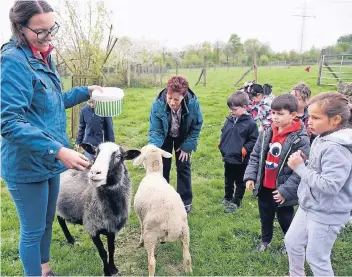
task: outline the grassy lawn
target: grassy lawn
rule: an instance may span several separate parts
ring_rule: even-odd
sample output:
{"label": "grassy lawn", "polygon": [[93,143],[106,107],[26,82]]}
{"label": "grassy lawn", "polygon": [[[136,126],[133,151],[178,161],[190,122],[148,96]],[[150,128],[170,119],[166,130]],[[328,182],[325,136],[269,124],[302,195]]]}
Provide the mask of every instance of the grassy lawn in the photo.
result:
{"label": "grassy lawn", "polygon": [[[273,245],[269,252],[259,253],[254,250],[260,239],[260,224],[256,199],[246,193],[243,205],[235,214],[224,214],[223,209],[219,204],[223,197],[223,165],[217,146],[221,127],[228,113],[226,102],[227,98],[234,90],[233,84],[247,69],[209,69],[207,79],[208,85],[193,87],[199,76],[200,70],[184,70],[179,73],[188,78],[189,82],[199,99],[204,119],[204,126],[200,136],[198,151],[192,157],[192,176],[194,199],[192,212],[188,218],[191,232],[191,252],[194,276],[211,275],[284,275],[288,273],[288,259],[277,251],[283,244],[283,235],[276,221],[275,226]],[[89,237],[80,226],[68,225],[78,244],[70,248],[56,220],[54,224],[51,262],[55,271],[62,275],[102,275],[102,264],[97,251]],[[122,115],[114,118],[114,125],[117,142],[127,148],[139,148],[147,144],[148,125],[150,105],[161,88],[138,89],[129,87],[125,92],[124,110]],[[1,220],[1,275],[23,275],[18,253],[19,227],[15,209],[6,187],[2,183],[1,190],[2,211]],[[115,261],[123,275],[147,275],[147,255],[144,248],[137,248],[139,236],[139,224],[132,207],[131,214],[127,225],[117,237]],[[300,81],[306,81],[312,88],[314,94],[334,88],[316,87],[317,68],[313,67],[310,73],[305,72],[304,67],[274,68],[258,68],[259,83],[272,83],[274,95],[289,91],[291,87]],[[182,267],[182,251],[180,243],[169,243],[157,246],[156,275],[184,275]],[[343,230],[336,243],[332,255],[333,265],[336,275],[352,275],[352,227],[350,226]],[[131,161],[128,161],[134,192],[145,173],[144,169],[133,167]],[[170,182],[175,185],[175,168],[174,163]],[[251,74],[242,81],[253,79]],[[307,274],[312,274],[308,269]]]}

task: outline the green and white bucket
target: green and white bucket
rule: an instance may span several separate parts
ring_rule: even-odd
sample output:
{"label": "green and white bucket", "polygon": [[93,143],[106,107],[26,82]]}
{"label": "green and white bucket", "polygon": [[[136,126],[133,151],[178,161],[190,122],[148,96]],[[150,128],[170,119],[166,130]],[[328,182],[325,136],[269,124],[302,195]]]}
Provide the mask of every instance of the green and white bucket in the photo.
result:
{"label": "green and white bucket", "polygon": [[94,106],[95,114],[96,114],[103,117],[111,117],[119,115],[122,113],[122,107],[124,95],[124,93],[122,89],[113,87],[103,87],[103,92],[102,92],[98,90],[94,90],[92,93],[92,98],[94,101]]}

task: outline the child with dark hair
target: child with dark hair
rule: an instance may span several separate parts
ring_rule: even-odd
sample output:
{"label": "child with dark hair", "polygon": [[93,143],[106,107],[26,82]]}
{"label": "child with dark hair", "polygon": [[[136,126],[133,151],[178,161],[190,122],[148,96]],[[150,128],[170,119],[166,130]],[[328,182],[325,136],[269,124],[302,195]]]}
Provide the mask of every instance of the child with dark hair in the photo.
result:
{"label": "child with dark hair", "polygon": [[[230,96],[227,101],[227,105],[231,114],[227,118],[221,130],[221,138],[219,148],[223,158],[224,164],[225,190],[225,195],[222,204],[227,207],[224,212],[227,213],[233,212],[241,205],[245,190],[245,184],[243,180],[244,173],[249,160],[250,155],[257,139],[258,135],[258,128],[256,124],[249,114],[246,112],[249,102],[249,98],[246,92],[237,91]],[[236,189],[234,195],[234,183],[236,183]]]}
{"label": "child with dark hair", "polygon": [[315,136],[310,130],[308,126],[308,102],[311,96],[311,90],[309,86],[302,82],[292,88],[290,93],[296,97],[298,101],[298,107],[297,118],[301,119],[305,126],[309,137],[310,137],[311,144],[312,143],[315,137]]}
{"label": "child with dark hair", "polygon": [[255,121],[259,121],[260,125],[259,129],[262,130],[262,129],[270,127],[272,122],[271,107],[271,103],[274,98],[273,94],[265,95],[264,91],[263,86],[262,86],[258,84],[253,84],[250,89],[249,96],[252,101],[250,108],[250,112],[252,116],[252,117]]}
{"label": "child with dark hair", "polygon": [[[296,97],[290,94],[283,94],[275,98],[271,104],[273,124],[270,128],[265,129],[261,132],[252,152],[244,177],[248,191],[254,191],[254,196],[258,196],[258,203],[261,225],[262,240],[257,249],[259,251],[264,251],[270,246],[273,235],[273,224],[276,213],[281,229],[285,234],[288,230],[294,215],[294,210],[293,206],[297,204],[297,190],[300,180],[299,176],[293,172],[291,168],[287,165],[287,160],[290,154],[296,151],[300,150],[308,157],[310,146],[308,135],[302,122],[296,118],[297,114],[298,104]],[[284,245],[280,250],[284,254],[286,252]]]}
{"label": "child with dark hair", "polygon": [[[80,111],[79,126],[77,135],[76,140],[76,149],[79,149],[82,143],[86,143],[90,144],[97,147],[100,143],[109,141],[111,142],[115,142],[115,138],[113,125],[113,121],[111,117],[102,117],[96,114],[94,108],[94,99],[89,99],[86,105],[83,106]],[[89,159],[93,159],[93,155],[88,153],[87,151],[84,151],[84,155]]]}
{"label": "child with dark hair", "polygon": [[294,152],[288,159],[288,165],[294,172],[300,176],[301,180],[298,190],[299,207],[290,228],[285,237],[285,242],[289,259],[290,276],[305,276],[304,264],[307,259],[314,276],[333,276],[330,255],[336,239],[340,231],[348,221],[352,207],[352,149],[351,108],[346,97],[338,93],[322,93],[310,99],[308,108],[309,118],[309,126],[312,133],[317,135],[312,145],[308,162],[305,156],[299,151]]}

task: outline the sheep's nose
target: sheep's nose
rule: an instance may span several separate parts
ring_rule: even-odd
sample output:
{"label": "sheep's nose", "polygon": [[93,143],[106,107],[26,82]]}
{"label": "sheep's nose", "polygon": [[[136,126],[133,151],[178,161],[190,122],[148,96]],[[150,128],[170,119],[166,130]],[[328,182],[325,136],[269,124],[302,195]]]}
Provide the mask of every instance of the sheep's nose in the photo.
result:
{"label": "sheep's nose", "polygon": [[91,170],[91,175],[100,175],[102,172],[98,170]]}

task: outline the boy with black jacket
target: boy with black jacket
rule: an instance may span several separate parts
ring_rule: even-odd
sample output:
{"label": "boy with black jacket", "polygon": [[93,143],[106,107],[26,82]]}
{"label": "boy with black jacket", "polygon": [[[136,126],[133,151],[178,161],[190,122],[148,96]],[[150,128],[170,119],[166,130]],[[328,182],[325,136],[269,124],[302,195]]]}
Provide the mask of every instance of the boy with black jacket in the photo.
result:
{"label": "boy with black jacket", "polygon": [[[244,176],[244,180],[249,191],[253,191],[254,196],[258,196],[258,205],[261,224],[262,241],[257,248],[258,251],[264,251],[270,246],[273,235],[273,225],[276,213],[281,229],[285,234],[289,228],[294,215],[294,210],[293,206],[298,204],[298,199],[297,192],[300,181],[300,177],[288,166],[287,162],[290,155],[296,151],[300,150],[308,157],[310,149],[310,141],[303,123],[297,117],[298,101],[294,95],[288,94],[283,94],[275,98],[271,105],[273,122],[270,128],[265,129],[261,132],[252,152],[249,163]],[[287,253],[284,245],[280,250],[283,253]]]}
{"label": "boy with black jacket", "polygon": [[[246,112],[249,102],[249,98],[247,94],[238,90],[228,98],[227,104],[231,113],[231,114],[226,120],[221,130],[221,139],[219,144],[219,148],[223,158],[225,171],[224,173],[225,179],[225,196],[222,204],[226,206],[225,213],[230,213],[235,211],[241,204],[245,190],[245,183],[243,180],[245,170],[249,160],[249,158],[258,136],[258,128],[255,122],[250,115]],[[235,195],[233,197],[234,191],[234,183],[236,183]]]}

